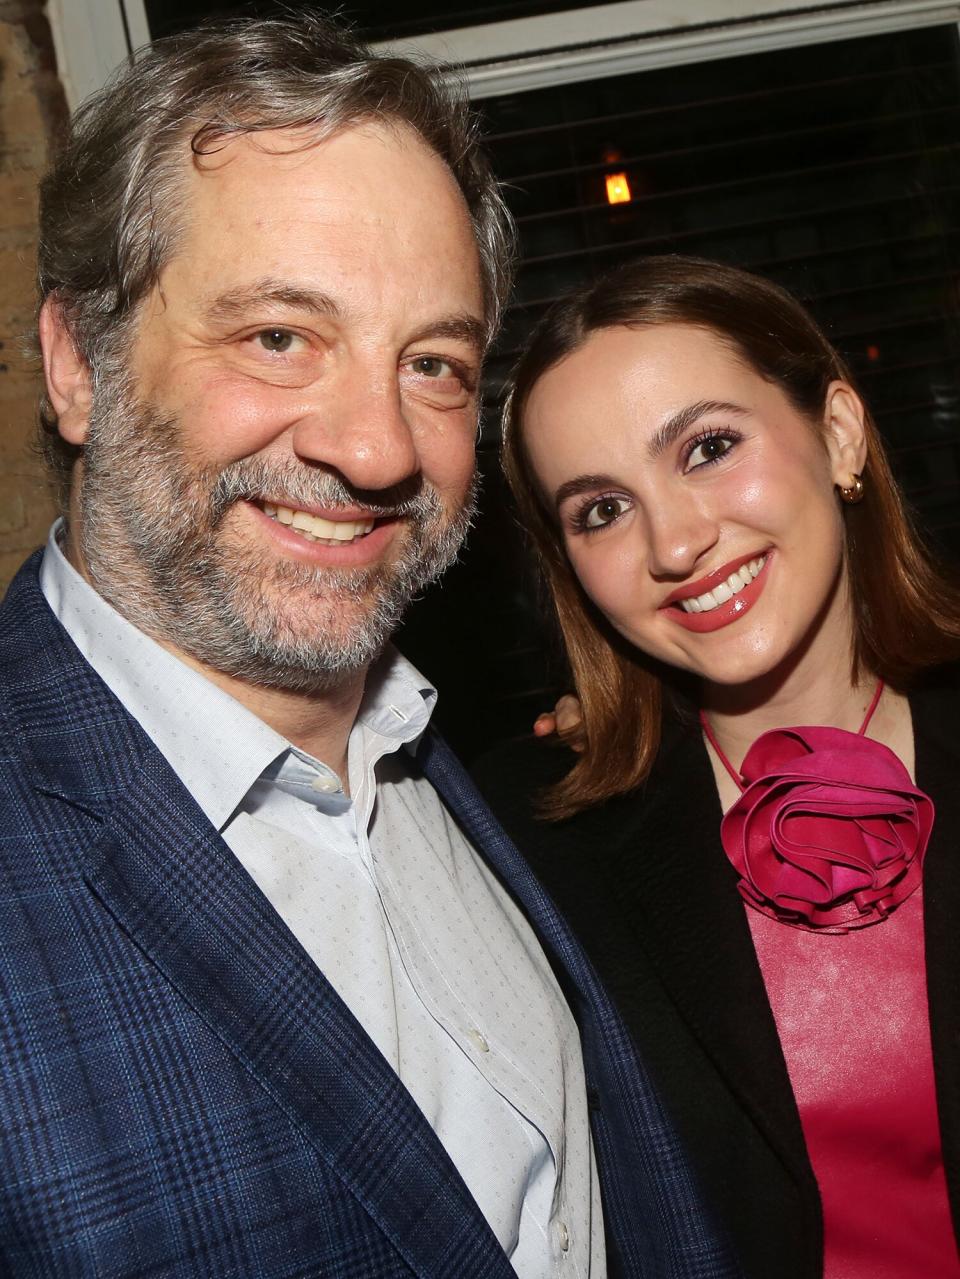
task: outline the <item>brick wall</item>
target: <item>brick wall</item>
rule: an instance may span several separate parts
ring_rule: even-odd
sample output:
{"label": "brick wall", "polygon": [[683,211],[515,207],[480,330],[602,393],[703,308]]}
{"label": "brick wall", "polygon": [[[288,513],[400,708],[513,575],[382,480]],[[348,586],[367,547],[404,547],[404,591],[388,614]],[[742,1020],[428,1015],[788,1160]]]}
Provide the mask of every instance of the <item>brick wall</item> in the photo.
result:
{"label": "brick wall", "polygon": [[34,280],[36,245],[36,184],[46,165],[51,141],[66,118],[66,108],[56,72],[49,28],[44,17],[42,0],[0,0],[0,416],[0,592],[28,553],[43,541],[54,510],[40,467],[30,453],[39,380],[34,360],[23,352],[24,339],[32,333],[34,322]]}

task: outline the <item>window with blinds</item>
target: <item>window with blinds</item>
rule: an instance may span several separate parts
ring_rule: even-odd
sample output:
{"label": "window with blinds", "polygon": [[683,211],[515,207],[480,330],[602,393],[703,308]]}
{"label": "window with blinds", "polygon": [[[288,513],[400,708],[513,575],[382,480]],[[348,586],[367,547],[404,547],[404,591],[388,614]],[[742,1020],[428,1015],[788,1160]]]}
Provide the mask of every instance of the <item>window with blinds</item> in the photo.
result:
{"label": "window with blinds", "polygon": [[[770,275],[807,301],[856,370],[896,456],[904,483],[927,522],[957,551],[958,505],[958,278],[960,239],[960,82],[956,30],[950,27],[752,56],[537,92],[485,105],[489,144],[521,229],[523,261],[515,302],[488,380],[493,399],[528,327],[549,302],[578,283],[638,254],[680,252],[720,258]],[[609,204],[605,180],[621,176],[629,199]]]}
{"label": "window with blinds", "polygon": [[[465,757],[524,730],[562,684],[500,479],[496,458],[497,420],[505,377],[531,326],[548,303],[579,283],[637,255],[682,252],[720,258],[768,274],[806,300],[850,362],[889,442],[896,471],[925,530],[946,555],[960,561],[960,262],[960,64],[956,26],[943,26],[681,66],[538,90],[479,102],[488,144],[521,231],[522,261],[515,299],[487,371],[481,465],[484,481],[483,512],[460,564],[417,606],[400,639],[405,649],[441,687],[438,721]],[[425,0],[414,15],[387,14],[381,0],[347,0],[340,10],[371,40],[587,6],[600,0],[465,0],[459,8]],[[145,0],[153,36],[187,28],[206,15],[238,9],[227,0]],[[280,0],[253,0],[244,11],[275,13]]]}
{"label": "window with blinds", "polygon": [[404,646],[442,687],[440,722],[464,754],[528,728],[534,713],[549,703],[561,674],[553,667],[496,467],[497,415],[504,381],[531,325],[551,301],[577,284],[636,255],[681,252],[719,258],[768,274],[805,299],[850,362],[888,440],[898,475],[922,524],[946,554],[960,559],[960,131],[960,71],[956,28],[951,26],[772,52],[540,90],[481,103],[489,148],[521,230],[522,261],[515,299],[486,378],[487,411],[481,462],[485,478],[484,514],[463,561],[412,618]]}

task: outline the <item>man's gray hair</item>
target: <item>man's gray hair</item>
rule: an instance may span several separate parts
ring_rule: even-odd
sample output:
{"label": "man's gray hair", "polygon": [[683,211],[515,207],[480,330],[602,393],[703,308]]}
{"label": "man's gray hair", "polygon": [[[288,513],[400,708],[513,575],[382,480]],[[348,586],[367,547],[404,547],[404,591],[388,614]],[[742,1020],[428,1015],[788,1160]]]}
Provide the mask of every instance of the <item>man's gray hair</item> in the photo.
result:
{"label": "man's gray hair", "polygon": [[[185,137],[196,159],[215,151],[234,135],[281,128],[309,130],[305,146],[365,119],[401,123],[413,128],[450,168],[466,200],[479,252],[488,329],[493,334],[509,289],[513,251],[512,224],[478,140],[464,96],[445,85],[438,72],[403,59],[378,57],[347,31],[312,13],[273,19],[215,21],[148,46],[76,112],[70,136],[41,187],[38,275],[40,302],[55,294],[78,351],[96,379],[107,375],[123,349],[129,321],[177,247]],[[41,407],[41,447],[64,495],[78,450],[61,439],[50,404]]]}

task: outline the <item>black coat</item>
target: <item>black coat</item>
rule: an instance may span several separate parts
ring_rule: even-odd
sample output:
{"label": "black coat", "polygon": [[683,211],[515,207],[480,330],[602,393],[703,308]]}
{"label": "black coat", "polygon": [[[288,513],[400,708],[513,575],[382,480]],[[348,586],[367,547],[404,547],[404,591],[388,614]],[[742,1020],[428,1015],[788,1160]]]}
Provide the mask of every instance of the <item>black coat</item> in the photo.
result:
{"label": "black coat", "polygon": [[[564,749],[532,740],[514,744],[481,761],[474,772],[481,789],[575,930],[624,1016],[684,1137],[708,1199],[729,1231],[750,1279],[819,1279],[822,1273],[822,1213],[797,1110],[734,872],[719,842],[721,810],[712,771],[698,726],[669,724],[656,766],[642,789],[555,825],[535,819],[530,800],[538,789],[563,775],[573,758]],[[924,872],[925,936],[931,1028],[945,1167],[955,1229],[960,1221],[960,742],[960,693],[952,684],[920,691],[911,698],[916,744],[917,783],[935,800],[936,820]]]}

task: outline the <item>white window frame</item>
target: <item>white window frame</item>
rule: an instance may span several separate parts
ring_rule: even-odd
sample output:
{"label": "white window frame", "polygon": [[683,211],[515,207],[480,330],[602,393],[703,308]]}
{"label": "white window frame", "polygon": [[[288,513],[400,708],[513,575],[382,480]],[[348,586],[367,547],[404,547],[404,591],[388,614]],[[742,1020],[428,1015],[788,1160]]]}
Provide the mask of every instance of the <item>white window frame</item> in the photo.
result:
{"label": "white window frame", "polygon": [[777,49],[960,22],[960,4],[942,0],[875,0],[862,3],[776,0],[624,0],[618,3],[461,29],[413,39],[384,42],[376,47],[457,68],[473,99],[517,93],[555,85]]}
{"label": "white window frame", "polygon": [[[824,0],[621,0],[600,6],[456,29],[422,37],[383,42],[374,47],[453,67],[473,98],[481,98],[651,69],[777,49],[960,22],[960,0],[866,0],[862,3]],[[110,72],[150,37],[144,0],[47,0],[61,77],[71,109],[105,82]]]}
{"label": "white window frame", "polygon": [[69,108],[73,110],[88,96],[102,87],[113,71],[128,58],[133,50],[149,42],[149,29],[143,0],[47,0],[47,14],[51,26],[59,73]]}

